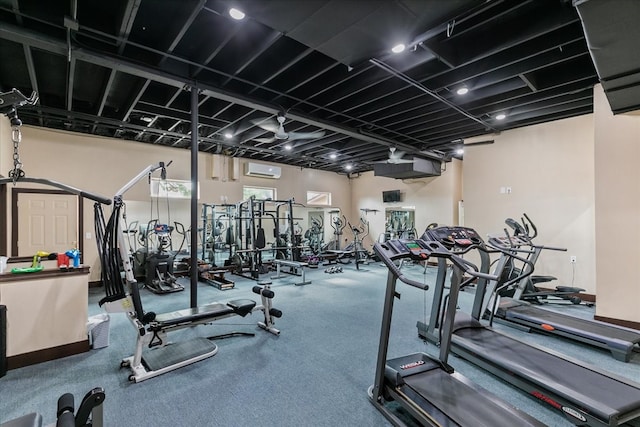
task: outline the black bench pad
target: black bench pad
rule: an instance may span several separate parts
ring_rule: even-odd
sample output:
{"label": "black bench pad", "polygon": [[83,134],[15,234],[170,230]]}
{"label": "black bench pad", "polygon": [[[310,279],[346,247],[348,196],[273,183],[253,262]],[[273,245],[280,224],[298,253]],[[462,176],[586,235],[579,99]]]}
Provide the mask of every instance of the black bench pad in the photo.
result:
{"label": "black bench pad", "polygon": [[235,314],[239,315],[243,317],[250,313],[256,305],[255,301],[248,299],[242,299],[226,302],[228,303],[213,303],[193,308],[185,309],[167,313],[156,314],[155,321],[161,327],[172,326],[187,323],[209,320],[214,320],[219,317],[223,317]]}

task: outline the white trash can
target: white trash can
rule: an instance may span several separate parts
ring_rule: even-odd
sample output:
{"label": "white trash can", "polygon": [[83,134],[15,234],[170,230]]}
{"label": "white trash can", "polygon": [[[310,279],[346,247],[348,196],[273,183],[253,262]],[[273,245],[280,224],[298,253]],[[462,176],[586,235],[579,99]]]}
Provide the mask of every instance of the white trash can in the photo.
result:
{"label": "white trash can", "polygon": [[87,325],[88,334],[89,338],[89,342],[93,349],[103,348],[109,346],[110,322],[110,318],[108,314],[100,314],[89,317]]}

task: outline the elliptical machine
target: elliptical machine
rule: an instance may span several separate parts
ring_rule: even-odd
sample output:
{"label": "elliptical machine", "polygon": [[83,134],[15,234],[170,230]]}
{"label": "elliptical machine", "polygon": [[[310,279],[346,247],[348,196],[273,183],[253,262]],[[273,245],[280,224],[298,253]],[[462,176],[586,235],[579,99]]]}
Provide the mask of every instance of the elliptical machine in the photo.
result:
{"label": "elliptical machine", "polygon": [[356,268],[359,271],[359,265],[368,263],[369,256],[369,252],[364,248],[363,241],[369,234],[369,222],[360,216],[360,223],[356,226],[354,226],[348,222],[347,223],[353,234],[353,241],[345,247],[345,252],[349,252],[354,256]]}
{"label": "elliptical machine", "polygon": [[[516,300],[521,300],[536,304],[550,303],[555,299],[559,302],[569,302],[576,305],[581,304],[582,300],[578,295],[586,289],[572,286],[556,286],[554,290],[543,290],[537,287],[538,284],[551,282],[558,279],[553,276],[532,275],[516,287],[509,289],[505,289],[498,294],[502,296],[510,297]],[[507,218],[505,222],[514,232],[514,238],[520,239],[532,248],[532,252],[528,258],[535,264],[543,249],[566,251],[564,248],[555,248],[536,245],[532,241],[538,234],[536,226],[525,213],[521,219],[521,223],[511,218]],[[508,263],[503,270],[503,276],[500,281],[503,283],[519,275],[519,270],[513,264],[510,258]]]}
{"label": "elliptical machine", "polygon": [[[177,292],[184,290],[183,286],[177,283],[177,280],[173,273],[175,256],[169,251],[171,244],[171,234],[173,228],[154,219],[146,225],[146,229],[141,226],[140,235],[142,247],[136,251],[134,258],[135,270],[138,275],[144,275],[144,283],[146,288],[157,294],[163,294]],[[156,248],[152,250],[152,240],[155,241]]]}

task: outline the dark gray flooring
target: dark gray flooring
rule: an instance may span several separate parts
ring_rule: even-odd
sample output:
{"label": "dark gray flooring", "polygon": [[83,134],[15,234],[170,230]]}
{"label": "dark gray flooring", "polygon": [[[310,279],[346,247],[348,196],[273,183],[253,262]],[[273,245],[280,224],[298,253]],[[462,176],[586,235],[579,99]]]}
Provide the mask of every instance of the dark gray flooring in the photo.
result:
{"label": "dark gray flooring", "polygon": [[[273,281],[274,305],[285,313],[276,325],[282,332],[278,338],[255,327],[259,315],[227,319],[211,326],[200,326],[174,333],[169,337],[175,342],[183,336],[209,336],[235,330],[256,332],[256,337],[237,337],[218,341],[219,351],[214,357],[138,384],[127,381],[128,371],[119,369],[120,360],[132,354],[135,341],[135,330],[123,314],[112,314],[110,322],[110,346],[67,358],[10,371],[0,382],[0,423],[32,411],[41,412],[46,423],[55,422],[56,398],[65,391],[75,393],[77,402],[92,387],[101,386],[106,390],[105,425],[112,426],[387,426],[387,422],[368,401],[367,390],[373,380],[387,270],[377,264],[371,264],[357,272],[352,264],[343,266],[344,273],[328,274],[322,268],[308,271],[307,276],[313,283],[305,286],[292,286],[297,278],[292,276]],[[416,336],[416,320],[424,318],[429,309],[431,293],[400,285],[401,298],[396,304],[389,358],[417,351],[438,352],[434,346],[425,344]],[[630,364],[615,361],[606,351],[542,335],[528,334],[497,324],[497,329],[537,344],[542,345],[636,381],[640,383],[640,354],[635,354]],[[450,357],[450,363],[462,374],[551,426],[570,426],[566,420],[522,393],[456,357]],[[255,298],[250,289],[256,282],[230,275],[237,282],[234,290],[222,291],[201,283],[197,289],[200,304],[237,298]],[[143,291],[144,309],[162,312],[189,307],[188,291],[160,296]],[[405,271],[414,277],[432,281],[436,272],[430,268],[425,276],[421,266],[405,266]],[[90,316],[102,312],[96,303],[102,296],[100,289],[90,289]],[[558,309],[580,316],[593,317],[593,308],[566,306]],[[470,305],[472,293],[461,295],[460,305],[464,309]]]}

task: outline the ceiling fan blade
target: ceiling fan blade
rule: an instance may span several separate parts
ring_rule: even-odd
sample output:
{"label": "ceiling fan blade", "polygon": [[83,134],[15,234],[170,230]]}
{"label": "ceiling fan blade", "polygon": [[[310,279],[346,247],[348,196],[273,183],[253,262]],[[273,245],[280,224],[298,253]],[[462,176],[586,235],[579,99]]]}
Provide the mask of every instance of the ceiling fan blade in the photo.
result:
{"label": "ceiling fan blade", "polygon": [[318,131],[314,132],[289,132],[288,135],[288,139],[290,140],[307,139],[316,139],[321,138],[325,135],[325,131]]}
{"label": "ceiling fan blade", "polygon": [[405,152],[403,151],[399,151],[393,150],[389,155],[389,159],[401,159],[405,154]]}
{"label": "ceiling fan blade", "polygon": [[464,144],[464,147],[467,147],[477,145],[489,145],[494,143],[494,140],[486,140],[484,141],[472,142]]}
{"label": "ceiling fan blade", "polygon": [[414,163],[414,160],[404,159],[390,159],[389,158],[388,163],[395,164],[403,164]]}
{"label": "ceiling fan blade", "polygon": [[276,139],[275,137],[272,137],[268,138],[255,138],[252,140],[261,143],[271,143],[277,140]]}
{"label": "ceiling fan blade", "polygon": [[269,118],[263,118],[261,119],[252,119],[251,122],[252,123],[256,126],[261,128],[266,131],[276,133],[280,127],[279,123],[275,122],[273,119]]}

